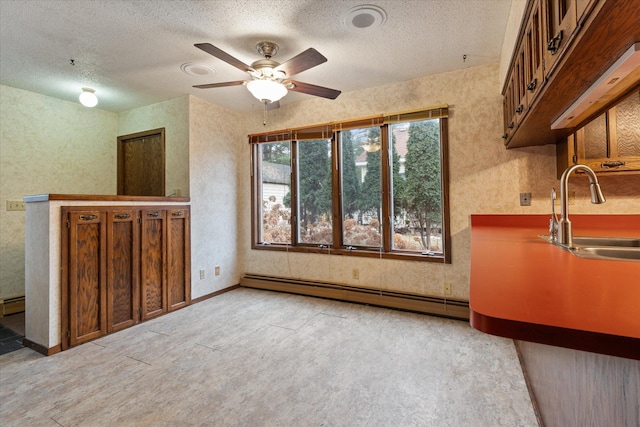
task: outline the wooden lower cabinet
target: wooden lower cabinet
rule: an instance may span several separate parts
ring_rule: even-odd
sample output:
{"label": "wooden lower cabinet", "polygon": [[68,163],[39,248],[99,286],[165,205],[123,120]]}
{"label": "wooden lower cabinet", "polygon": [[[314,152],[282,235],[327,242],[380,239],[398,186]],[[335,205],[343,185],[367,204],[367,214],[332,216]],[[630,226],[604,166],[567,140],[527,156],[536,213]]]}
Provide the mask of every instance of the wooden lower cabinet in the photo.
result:
{"label": "wooden lower cabinet", "polygon": [[62,254],[62,349],[75,346],[190,304],[190,206],[167,207],[99,207],[63,207]]}
{"label": "wooden lower cabinet", "polygon": [[106,284],[106,228],[105,213],[100,211],[69,212],[67,221],[68,249],[68,268],[62,271],[67,271],[69,320],[68,324],[67,335],[69,346],[75,346],[102,336],[107,331]]}
{"label": "wooden lower cabinet", "polygon": [[139,322],[139,313],[137,301],[139,301],[139,249],[140,241],[138,217],[138,211],[124,209],[105,212],[107,219],[107,248],[106,252],[107,274],[107,332],[111,333],[131,326]]}
{"label": "wooden lower cabinet", "polygon": [[166,279],[166,211],[159,209],[143,209],[141,213],[141,312],[142,320],[147,320],[167,312]]}

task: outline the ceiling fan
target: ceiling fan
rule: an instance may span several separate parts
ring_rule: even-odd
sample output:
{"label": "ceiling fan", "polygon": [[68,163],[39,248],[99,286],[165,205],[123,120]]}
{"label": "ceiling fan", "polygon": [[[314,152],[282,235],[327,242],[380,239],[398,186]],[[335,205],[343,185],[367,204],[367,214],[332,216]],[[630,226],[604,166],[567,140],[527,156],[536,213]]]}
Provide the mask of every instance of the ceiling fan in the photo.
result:
{"label": "ceiling fan", "polygon": [[203,43],[195,44],[196,47],[229,64],[249,74],[252,79],[199,85],[192,86],[202,89],[241,85],[246,85],[248,90],[267,107],[268,104],[270,108],[279,108],[279,100],[287,94],[289,90],[330,99],[335,99],[340,95],[341,91],[298,81],[291,80],[290,77],[323,63],[328,60],[315,49],[310,48],[281,64],[271,59],[278,52],[278,45],[268,41],[261,41],[256,46],[257,50],[266,59],[261,59],[254,62],[250,66],[237,59],[209,43]]}

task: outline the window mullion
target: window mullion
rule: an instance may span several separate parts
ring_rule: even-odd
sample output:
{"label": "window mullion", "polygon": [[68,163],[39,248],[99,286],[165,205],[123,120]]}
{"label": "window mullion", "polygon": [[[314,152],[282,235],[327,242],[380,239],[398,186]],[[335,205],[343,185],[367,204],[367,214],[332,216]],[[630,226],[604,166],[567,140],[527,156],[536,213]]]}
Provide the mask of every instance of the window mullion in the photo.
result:
{"label": "window mullion", "polygon": [[388,129],[388,125],[383,125],[381,128],[381,149],[384,154],[381,158],[382,164],[381,166],[382,184],[382,216],[381,220],[382,246],[384,252],[388,252],[391,251],[392,240],[391,213],[391,179],[392,171],[389,158],[391,153]]}
{"label": "window mullion", "polygon": [[290,219],[291,225],[291,245],[294,246],[298,243],[298,231],[299,229],[298,224],[299,218],[298,193],[299,189],[298,178],[298,140],[291,140],[291,155],[290,159],[291,165],[290,169],[291,171],[290,181],[291,203],[291,215]]}
{"label": "window mullion", "polygon": [[333,217],[333,247],[338,248],[342,246],[343,218],[341,198],[342,186],[341,170],[339,167],[341,155],[340,140],[340,133],[334,131],[332,141],[332,157],[331,161],[332,177],[332,195]]}

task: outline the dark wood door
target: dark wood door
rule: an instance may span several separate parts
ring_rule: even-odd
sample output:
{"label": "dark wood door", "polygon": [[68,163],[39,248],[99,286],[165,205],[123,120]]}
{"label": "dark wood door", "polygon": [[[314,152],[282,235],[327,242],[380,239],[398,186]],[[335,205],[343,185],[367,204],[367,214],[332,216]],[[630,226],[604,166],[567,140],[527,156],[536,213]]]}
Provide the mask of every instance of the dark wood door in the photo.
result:
{"label": "dark wood door", "polygon": [[69,315],[69,346],[75,346],[107,334],[106,283],[106,223],[103,212],[97,211],[68,212],[68,283]]}
{"label": "dark wood door", "polygon": [[108,332],[111,333],[131,326],[139,322],[139,315],[140,301],[138,280],[139,276],[139,236],[138,211],[130,209],[107,210],[107,281],[108,285],[107,304]]}
{"label": "dark wood door", "polygon": [[144,209],[140,211],[141,219],[141,240],[140,245],[141,249],[140,262],[141,302],[141,319],[144,320],[158,316],[167,311],[166,272],[166,210],[160,209]]}
{"label": "dark wood door", "polygon": [[167,283],[168,307],[169,311],[177,309],[189,304],[190,299],[190,212],[189,207],[180,209],[169,209],[167,212],[167,219],[168,223],[167,232],[167,261],[168,265],[167,274]]}
{"label": "dark wood door", "polygon": [[118,195],[146,196],[165,196],[165,141],[164,128],[118,137]]}

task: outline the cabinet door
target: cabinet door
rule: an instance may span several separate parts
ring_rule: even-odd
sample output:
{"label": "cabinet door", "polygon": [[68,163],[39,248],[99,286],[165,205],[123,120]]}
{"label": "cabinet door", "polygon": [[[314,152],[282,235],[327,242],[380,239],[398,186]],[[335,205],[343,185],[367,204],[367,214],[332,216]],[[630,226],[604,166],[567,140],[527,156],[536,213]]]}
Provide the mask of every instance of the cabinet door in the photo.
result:
{"label": "cabinet door", "polygon": [[547,44],[545,58],[545,73],[551,71],[554,64],[560,55],[571,35],[576,28],[576,0],[545,0],[546,33],[546,40]]}
{"label": "cabinet door", "polygon": [[189,207],[177,209],[171,209],[167,211],[167,219],[168,223],[167,232],[167,283],[168,305],[169,311],[188,305],[190,301],[190,217]]}
{"label": "cabinet door", "polygon": [[67,267],[68,291],[69,330],[68,334],[70,346],[75,346],[107,334],[106,283],[106,224],[103,211],[90,211],[72,211],[67,213],[68,227],[68,263]]}
{"label": "cabinet door", "polygon": [[[640,169],[640,91],[636,90],[617,104],[576,131],[574,135],[574,141],[573,158],[569,158],[569,162],[585,164],[598,173],[637,173]],[[567,156],[572,156],[571,145],[569,143]]]}
{"label": "cabinet door", "polygon": [[138,211],[130,209],[117,209],[107,211],[107,281],[108,285],[107,302],[108,333],[114,332],[131,326],[139,322],[139,285],[138,281],[139,273],[139,240]]}
{"label": "cabinet door", "polygon": [[157,316],[167,311],[166,274],[166,211],[161,209],[142,209],[141,214],[141,238],[140,245],[141,249],[140,262],[141,304],[141,319],[146,320]]}
{"label": "cabinet door", "polygon": [[545,39],[544,34],[543,13],[542,0],[535,0],[531,12],[525,31],[525,79],[527,94],[527,103],[530,108],[544,83],[544,41]]}

